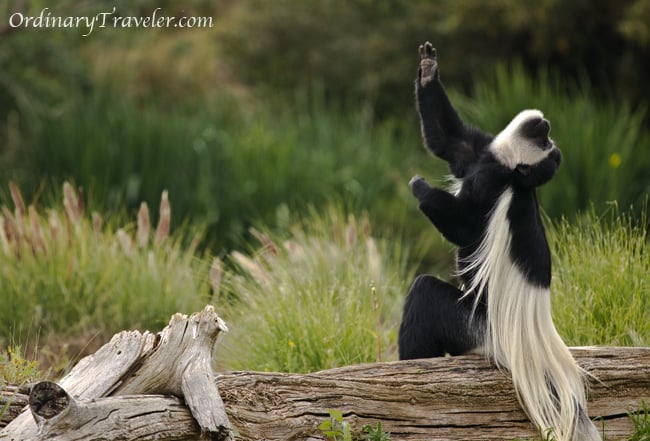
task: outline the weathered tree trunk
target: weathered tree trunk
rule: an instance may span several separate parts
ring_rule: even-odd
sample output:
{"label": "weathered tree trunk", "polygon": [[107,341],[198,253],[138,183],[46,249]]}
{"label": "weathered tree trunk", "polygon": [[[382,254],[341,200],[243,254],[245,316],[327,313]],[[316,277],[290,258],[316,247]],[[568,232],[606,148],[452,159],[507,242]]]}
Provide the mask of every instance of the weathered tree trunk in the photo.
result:
{"label": "weathered tree trunk", "polygon": [[[537,432],[518,405],[509,377],[478,356],[469,356],[359,365],[306,374],[291,374],[248,372],[224,372],[213,377],[208,369],[211,350],[219,330],[226,328],[210,308],[189,318],[177,314],[159,335],[121,332],[95,354],[83,360],[57,385],[45,381],[32,388],[29,398],[30,408],[0,432],[0,441],[107,439],[170,440],[207,438],[230,439],[228,417],[238,440],[323,440],[317,426],[327,418],[329,409],[341,409],[346,420],[358,431],[365,424],[382,423],[382,429],[391,432],[393,440],[456,440],[536,438]],[[641,400],[650,403],[650,348],[574,348],[572,352],[581,366],[592,375],[589,402],[590,416],[603,418],[607,440],[625,439],[633,430],[627,411],[638,408]],[[14,394],[13,401],[26,403],[27,396]]]}
{"label": "weathered tree trunk", "polygon": [[[538,433],[519,406],[509,376],[495,369],[480,356],[455,357],[353,366],[304,375],[239,372],[221,374],[216,378],[228,413],[242,440],[268,440],[321,439],[315,427],[327,417],[327,409],[339,409],[357,430],[366,424],[382,423],[382,429],[391,432],[393,440],[475,440],[479,439],[508,440],[516,438],[538,439]],[[632,424],[626,412],[638,408],[641,398],[650,404],[650,348],[574,348],[572,352],[580,365],[596,378],[590,381],[589,412],[591,416],[603,418],[607,440],[626,439],[632,432]]]}

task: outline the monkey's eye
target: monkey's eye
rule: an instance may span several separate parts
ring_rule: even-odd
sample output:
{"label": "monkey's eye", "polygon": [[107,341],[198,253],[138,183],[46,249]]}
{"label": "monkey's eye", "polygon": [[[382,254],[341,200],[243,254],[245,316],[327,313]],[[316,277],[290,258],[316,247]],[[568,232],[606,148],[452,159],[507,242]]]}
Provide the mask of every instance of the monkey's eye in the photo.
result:
{"label": "monkey's eye", "polygon": [[516,171],[518,172],[522,175],[525,176],[529,175],[531,170],[531,166],[529,165],[523,164],[519,164],[518,166],[517,164]]}

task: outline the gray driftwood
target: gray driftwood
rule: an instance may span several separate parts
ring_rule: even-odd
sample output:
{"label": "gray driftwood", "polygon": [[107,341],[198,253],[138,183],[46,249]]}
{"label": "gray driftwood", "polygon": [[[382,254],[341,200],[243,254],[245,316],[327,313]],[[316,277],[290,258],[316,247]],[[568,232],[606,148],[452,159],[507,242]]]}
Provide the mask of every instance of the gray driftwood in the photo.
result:
{"label": "gray driftwood", "polygon": [[[228,417],[234,427],[234,440],[323,440],[317,426],[327,418],[329,409],[339,409],[357,431],[364,425],[382,422],[382,429],[392,432],[392,440],[491,440],[536,439],[537,434],[518,404],[508,376],[494,368],[480,356],[470,356],[359,365],[306,374],[291,374],[248,372],[224,372],[212,377],[202,366],[210,363],[209,352],[201,351],[202,357],[189,357],[183,349],[188,339],[210,349],[219,330],[226,328],[211,308],[189,318],[177,315],[161,334],[120,333],[94,355],[83,360],[57,385],[45,381],[31,389],[30,408],[0,432],[0,440],[55,440],[106,439],[170,440],[208,438],[229,440]],[[590,415],[603,418],[607,440],[625,439],[633,430],[627,411],[638,407],[641,399],[650,404],[650,348],[601,348],[572,348],[580,365],[592,375],[589,400]],[[18,393],[13,395],[14,402],[26,403],[27,397]]]}
{"label": "gray driftwood", "polygon": [[[230,425],[215,382],[211,366],[213,348],[220,331],[226,330],[225,324],[210,305],[202,311],[189,316],[175,313],[167,327],[157,334],[134,331],[117,333],[110,341],[94,354],[81,360],[58,385],[47,382],[37,384],[30,392],[30,408],[22,413],[0,432],[0,440],[25,441],[29,440],[130,439],[146,440],[153,439],[187,439],[188,420],[197,427],[194,431],[209,439],[230,440]],[[167,429],[161,429],[161,421],[174,426],[176,419],[184,426],[179,435],[167,435]],[[137,420],[142,433],[132,434],[124,426],[125,421]],[[160,402],[161,397],[146,397],[134,398],[133,395],[168,395]]]}

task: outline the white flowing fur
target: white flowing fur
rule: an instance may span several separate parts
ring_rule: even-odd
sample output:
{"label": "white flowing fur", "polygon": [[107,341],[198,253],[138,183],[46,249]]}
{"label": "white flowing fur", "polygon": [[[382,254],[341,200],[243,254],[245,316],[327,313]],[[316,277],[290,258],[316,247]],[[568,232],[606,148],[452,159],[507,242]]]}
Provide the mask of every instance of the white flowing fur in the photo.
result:
{"label": "white flowing fur", "polygon": [[582,373],[554,326],[552,321],[549,289],[531,285],[510,257],[511,232],[507,214],[512,198],[512,189],[507,188],[500,197],[490,216],[488,227],[479,249],[468,259],[469,265],[463,272],[476,271],[472,284],[466,292],[485,292],[484,288],[489,287],[487,298],[487,317],[485,351],[498,367],[509,370],[520,402],[530,418],[544,434],[550,430],[553,437],[559,441],[600,440],[599,434],[585,413],[586,403]]}

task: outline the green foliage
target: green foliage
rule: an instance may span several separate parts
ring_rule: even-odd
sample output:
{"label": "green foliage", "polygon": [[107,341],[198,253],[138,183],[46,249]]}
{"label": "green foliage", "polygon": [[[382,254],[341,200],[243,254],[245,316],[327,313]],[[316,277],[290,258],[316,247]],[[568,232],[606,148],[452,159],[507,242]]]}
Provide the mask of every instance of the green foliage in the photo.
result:
{"label": "green foliage", "polygon": [[376,125],[361,113],[342,114],[326,107],[317,94],[298,96],[291,105],[264,106],[252,114],[243,114],[234,100],[224,96],[218,106],[205,102],[165,109],[152,102],[141,104],[101,87],[92,93],[74,98],[61,113],[42,118],[39,126],[33,128],[15,160],[0,162],[0,173],[15,177],[28,194],[36,194],[42,186],[41,178],[48,177],[47,187],[57,187],[68,177],[83,187],[94,208],[101,211],[128,208],[135,212],[141,200],[153,205],[164,188],[168,190],[175,203],[173,225],[187,221],[196,225],[206,225],[209,242],[217,249],[243,245],[248,226],[256,222],[272,224],[278,207],[285,205],[293,211],[309,204],[323,204],[333,198],[344,201],[352,208],[369,210],[383,217],[382,225],[392,229],[399,228],[416,209],[408,193],[409,169],[424,156],[415,123],[406,130],[389,121]]}
{"label": "green foliage", "polygon": [[537,108],[543,111],[552,124],[551,136],[562,151],[563,161],[559,172],[550,182],[540,189],[540,204],[551,217],[568,216],[587,210],[592,203],[600,210],[604,209],[606,202],[617,201],[621,207],[641,206],[644,196],[650,193],[650,135],[644,128],[645,111],[633,110],[627,103],[604,102],[595,100],[586,80],[566,95],[556,76],[542,70],[536,79],[527,76],[520,65],[516,64],[510,68],[499,66],[493,75],[476,82],[472,99],[455,94],[452,99],[472,123],[494,133],[498,132],[520,111],[527,108]]}
{"label": "green foliage", "polygon": [[357,439],[368,441],[391,441],[390,434],[382,431],[380,420],[375,427],[368,425],[363,425],[361,438],[354,438],[349,423],[344,421],[342,411],[335,409],[330,409],[328,419],[322,422],[318,427],[328,441],[351,441]]}
{"label": "green foliage", "polygon": [[[188,222],[206,227],[207,242],[219,251],[244,245],[249,225],[259,222],[272,226],[277,208],[286,205],[293,213],[308,204],[321,206],[334,198],[344,200],[350,209],[383,218],[376,228],[402,229],[419,244],[425,227],[405,184],[416,171],[431,178],[444,175],[446,168],[442,161],[425,158],[418,132],[410,84],[417,62],[414,48],[429,31],[441,35],[441,65],[444,81],[456,82],[460,69],[492,77],[478,82],[472,99],[454,96],[469,121],[496,132],[521,109],[534,106],[545,111],[554,124],[553,135],[566,156],[559,175],[541,191],[542,206],[555,218],[615,199],[625,208],[649,191],[650,137],[643,127],[645,113],[628,105],[596,101],[586,79],[566,97],[567,86],[543,71],[533,81],[520,65],[489,75],[495,60],[486,63],[487,48],[465,51],[452,35],[477,31],[490,36],[496,19],[515,33],[544,22],[544,11],[557,6],[547,1],[534,5],[509,1],[478,5],[445,1],[433,7],[426,1],[399,8],[399,2],[355,1],[345,7],[341,1],[313,1],[287,8],[280,2],[245,1],[219,11],[222,50],[244,64],[236,69],[238,77],[269,85],[274,92],[264,95],[255,88],[242,95],[231,82],[214,88],[212,78],[217,67],[199,68],[215,49],[208,36],[159,32],[154,38],[133,38],[131,33],[104,32],[78,51],[101,74],[71,73],[78,61],[53,68],[21,58],[42,34],[22,29],[9,33],[0,53],[8,61],[4,89],[9,97],[0,124],[0,174],[19,183],[30,199],[44,188],[59,187],[65,179],[83,186],[95,210],[137,209],[141,200],[153,205],[164,188],[175,201],[173,225]],[[73,57],[76,45],[64,31],[48,42],[58,48],[45,51],[56,60]],[[346,22],[364,21],[363,28],[349,40]],[[400,119],[376,118],[390,114],[378,100],[385,99]],[[292,92],[280,93],[274,81],[286,81]],[[127,13],[145,13],[151,2],[144,2]],[[349,84],[349,93],[336,94],[338,83]],[[55,88],[50,94],[40,90],[41,80]],[[251,29],[274,38],[249,38]],[[74,3],[65,1],[56,11],[63,14]],[[30,69],[36,69],[33,81],[22,80]],[[194,1],[191,8],[207,8],[201,1]],[[29,3],[32,13],[45,3]],[[89,11],[105,7],[89,1]],[[382,85],[394,82],[394,94]],[[477,56],[479,69],[468,69]],[[443,257],[438,253],[431,261],[438,263]],[[333,34],[323,39],[322,29]],[[127,68],[114,69],[131,60]],[[470,21],[471,29],[460,29]]]}
{"label": "green foliage", "polygon": [[648,245],[648,234],[646,229],[638,224],[634,216],[620,212],[614,205],[608,214],[598,217],[592,211],[585,215],[574,225],[563,219],[551,231],[550,237],[553,251],[554,263],[553,299],[554,319],[559,331],[569,345],[603,345],[650,346],[650,300],[647,295],[650,290],[650,255],[646,252]]}
{"label": "green foliage", "polygon": [[384,432],[382,429],[381,421],[378,421],[376,428],[371,425],[365,425],[362,429],[363,439],[367,441],[391,441],[390,432]]}
{"label": "green foliage", "polygon": [[23,385],[32,382],[40,376],[38,365],[36,361],[27,359],[20,346],[9,346],[5,352],[3,351],[0,352],[0,387],[7,385]]}
{"label": "green foliage", "polygon": [[[65,94],[65,90],[72,85],[87,85],[89,78],[83,65],[75,55],[80,33],[73,30],[44,28],[34,29],[26,29],[22,27],[11,27],[9,17],[14,13],[21,13],[27,16],[38,16],[44,8],[52,8],[51,2],[40,0],[25,2],[17,2],[10,0],[0,0],[0,16],[2,20],[0,24],[0,64],[4,67],[0,73],[0,121],[5,122],[9,112],[16,111],[33,114],[42,112],[55,106]],[[62,0],[57,3],[57,13],[62,15],[81,14],[88,12],[87,5],[69,0]]]}
{"label": "green foliage", "polygon": [[342,412],[340,410],[332,409],[329,412],[329,418],[318,426],[321,431],[328,441],[352,441],[352,436],[349,423],[344,421]]}
{"label": "green foliage", "polygon": [[[31,130],[17,160],[3,164],[8,175],[15,176],[31,195],[40,187],[42,178],[49,175],[49,187],[60,186],[63,179],[71,178],[84,187],[90,201],[97,204],[96,209],[116,211],[127,207],[135,211],[142,200],[152,205],[166,188],[177,202],[172,223],[179,225],[192,213],[197,221],[216,221],[221,217],[211,200],[218,200],[228,186],[228,164],[215,164],[215,157],[231,155],[236,146],[230,146],[222,126],[237,132],[237,123],[222,112],[205,112],[205,117],[195,116],[195,112],[186,108],[164,111],[158,106],[150,102],[141,106],[106,87],[91,93],[70,98],[67,108],[58,114],[42,116],[39,125]],[[230,218],[218,225],[228,232]]]}
{"label": "green foliage", "polygon": [[634,432],[628,441],[650,441],[650,408],[642,399],[637,410],[630,409],[628,413],[634,428]]}
{"label": "green foliage", "polygon": [[650,46],[650,3],[644,0],[635,0],[628,3],[624,11],[624,15],[618,27],[621,33],[628,39],[635,42],[642,47],[646,47]]}
{"label": "green foliage", "polygon": [[28,334],[30,329],[45,334],[53,331],[63,336],[96,332],[105,339],[120,330],[136,327],[151,329],[161,328],[175,311],[190,312],[200,309],[205,300],[200,294],[208,289],[195,274],[206,269],[196,260],[194,247],[183,245],[182,235],[169,236],[169,204],[165,193],[161,202],[161,220],[155,230],[149,224],[148,208],[142,205],[136,228],[129,225],[114,232],[103,226],[100,216],[94,212],[92,220],[85,216],[80,196],[66,183],[63,208],[55,207],[42,214],[33,206],[26,207],[16,187],[12,185],[11,192],[15,202],[14,211],[3,206],[0,222],[0,340],[7,342]]}
{"label": "green foliage", "polygon": [[[105,62],[116,63],[114,48],[118,46],[124,55],[134,44],[133,36],[139,34],[137,46],[146,45],[149,40],[141,37],[142,28],[133,31],[128,29],[95,26],[91,35],[86,35],[90,29],[83,25],[76,27],[59,27],[47,26],[57,17],[92,17],[99,13],[111,12],[114,8],[117,16],[150,16],[157,7],[165,14],[209,15],[217,10],[217,6],[205,7],[204,0],[169,0],[162,4],[154,0],[106,2],[102,0],[88,0],[81,3],[73,0],[59,0],[55,3],[45,0],[18,1],[12,0],[0,0],[0,64],[4,67],[0,73],[0,131],[2,131],[7,115],[16,112],[30,124],[37,123],[40,116],[61,111],[71,93],[86,92],[92,88],[96,79],[94,69]],[[141,65],[147,57],[140,54],[139,66],[124,69],[123,58],[116,70],[127,70],[132,75],[139,75],[150,83],[156,83],[151,71]],[[42,15],[45,20],[38,27],[19,25],[21,17],[38,17]],[[170,81],[169,72],[179,73],[176,65],[166,68],[168,76],[159,86],[175,89],[175,82]],[[184,68],[184,56],[178,56],[182,46],[176,48],[175,61]],[[124,81],[115,83],[117,89],[123,90],[132,87]],[[156,95],[167,95],[171,90],[158,91]],[[146,29],[149,35],[155,34],[155,29]],[[87,50],[90,54],[91,60],[83,55]],[[204,79],[194,71],[194,76]],[[124,80],[123,71],[119,79]],[[14,28],[10,23],[19,24]]]}
{"label": "green foliage", "polygon": [[224,338],[221,358],[228,368],[292,372],[309,372],[340,366],[395,358],[395,324],[399,322],[402,300],[411,277],[405,270],[406,254],[397,239],[390,243],[370,236],[368,217],[357,219],[350,215],[346,217],[341,209],[330,209],[322,214],[313,213],[286,234],[256,233],[263,246],[252,258],[235,251],[230,258],[240,269],[240,274],[225,278],[222,295],[237,298],[231,310],[224,312],[232,331]]}
{"label": "green foliage", "polygon": [[308,86],[315,81],[325,82],[334,96],[358,96],[378,106],[378,113],[399,112],[411,106],[404,93],[405,79],[415,77],[416,46],[426,40],[432,41],[445,61],[442,68],[446,81],[466,85],[496,63],[524,59],[531,71],[552,64],[568,78],[577,78],[589,67],[588,74],[602,97],[611,93],[612,84],[634,103],[645,103],[650,94],[644,74],[648,66],[648,46],[647,2],[643,0],[574,2],[559,2],[555,0],[502,0],[497,2],[405,0],[312,0],[307,2],[243,0],[231,8],[225,18],[219,34],[223,53],[236,72],[249,84],[271,90],[291,90],[297,86]]}
{"label": "green foliage", "polygon": [[[648,8],[646,0],[563,2],[552,0],[502,0],[497,2],[405,0],[312,0],[303,2],[250,0],[234,2],[207,2],[203,0],[118,2],[60,0],[54,5],[42,0],[26,2],[0,0],[0,39],[0,62],[3,67],[0,83],[0,125],[10,109],[60,110],[71,90],[94,88],[97,66],[113,65],[119,90],[134,90],[141,96],[200,94],[215,83],[215,68],[206,73],[199,64],[212,66],[218,58],[218,81],[224,80],[223,71],[229,71],[229,76],[274,96],[319,84],[327,85],[328,96],[360,98],[380,114],[398,115],[413,107],[409,95],[404,93],[407,79],[414,77],[417,45],[428,39],[436,45],[446,59],[443,71],[447,81],[467,85],[494,63],[523,59],[532,70],[552,64],[569,78],[576,78],[589,66],[589,76],[603,96],[612,92],[612,83],[629,101],[645,103],[650,93],[644,74],[648,66]],[[37,15],[46,6],[56,16],[91,16],[115,7],[121,16],[148,16],[159,6],[165,15],[202,15],[214,18],[214,29],[186,33],[175,29],[103,29],[86,38],[81,36],[87,29],[39,29],[9,28],[7,16],[17,10],[28,15]],[[159,64],[155,58],[169,35],[172,39],[170,58]],[[217,49],[196,52],[195,38],[186,36],[194,33]],[[189,52],[202,63],[185,63]],[[131,81],[120,81],[132,73]],[[124,53],[136,54],[128,60]]]}
{"label": "green foliage", "polygon": [[414,75],[413,61],[419,40],[429,35],[430,24],[422,20],[418,25],[416,18],[436,9],[430,6],[423,6],[424,2],[345,0],[318,0],[302,2],[287,0],[268,2],[257,0],[245,0],[234,5],[219,31],[221,52],[243,80],[260,90],[276,95],[278,90],[286,93],[297,88],[309,88],[319,84],[326,84],[329,96],[363,101],[373,110],[378,107],[382,113],[397,114],[400,110],[412,107],[410,94],[404,94],[404,87]]}
{"label": "green foliage", "polygon": [[[274,225],[278,208],[286,206],[292,214],[309,204],[321,207],[333,199],[341,200],[353,211],[367,210],[372,217],[381,219],[376,228],[407,234],[416,243],[438,240],[430,261],[437,264],[449,256],[417,209],[406,183],[417,172],[441,184],[447,171],[443,161],[428,157],[421,145],[415,111],[398,123],[392,120],[375,122],[364,112],[348,112],[326,102],[323,92],[299,93],[287,103],[280,99],[263,103],[252,113],[243,112],[240,102],[223,94],[219,104],[182,102],[171,109],[153,101],[140,102],[113,92],[107,84],[87,94],[74,96],[60,113],[45,116],[31,129],[13,158],[0,159],[0,173],[15,177],[29,195],[39,194],[43,187],[54,188],[70,177],[85,189],[92,208],[101,211],[136,210],[141,200],[153,205],[164,188],[176,202],[172,222],[206,226],[208,242],[216,250],[243,247],[250,224]],[[539,192],[542,206],[551,217],[570,216],[594,204],[600,210],[607,201],[617,200],[622,207],[639,206],[640,199],[650,191],[650,137],[643,125],[645,113],[623,104],[593,101],[586,84],[566,96],[552,75],[543,73],[534,81],[518,66],[508,69],[500,67],[491,79],[477,82],[473,99],[454,92],[452,98],[468,121],[493,132],[502,129],[522,108],[537,107],[544,110],[553,124],[552,136],[563,151],[564,161],[557,176]]]}
{"label": "green foliage", "polygon": [[[0,392],[8,385],[19,386],[32,382],[41,376],[37,362],[26,358],[20,346],[9,346],[6,351],[0,351]],[[0,405],[0,421],[11,404],[11,398],[5,401],[4,405]]]}

